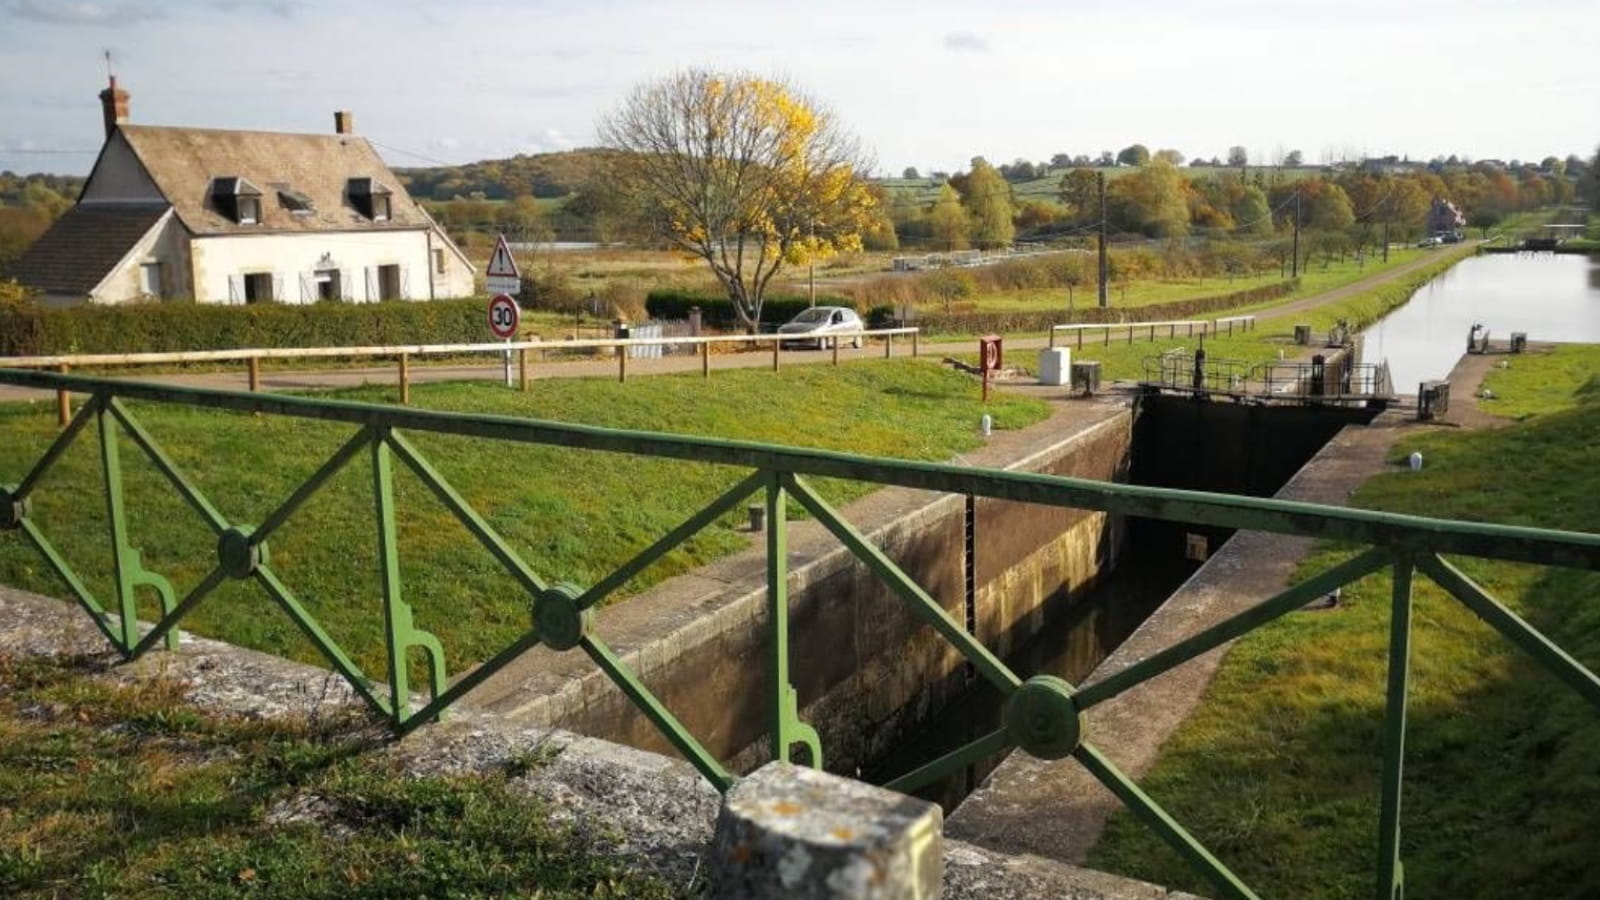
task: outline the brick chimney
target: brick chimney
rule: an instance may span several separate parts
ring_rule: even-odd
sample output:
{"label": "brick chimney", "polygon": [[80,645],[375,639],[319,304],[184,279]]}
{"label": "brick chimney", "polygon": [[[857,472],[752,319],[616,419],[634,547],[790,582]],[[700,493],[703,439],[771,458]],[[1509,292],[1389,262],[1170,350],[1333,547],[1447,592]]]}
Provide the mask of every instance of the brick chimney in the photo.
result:
{"label": "brick chimney", "polygon": [[105,133],[108,139],[119,124],[127,123],[129,116],[129,93],[125,90],[118,88],[115,76],[111,75],[109,79],[109,86],[98,94],[102,105]]}
{"label": "brick chimney", "polygon": [[346,110],[334,111],[335,134],[348,135],[353,134],[353,112]]}

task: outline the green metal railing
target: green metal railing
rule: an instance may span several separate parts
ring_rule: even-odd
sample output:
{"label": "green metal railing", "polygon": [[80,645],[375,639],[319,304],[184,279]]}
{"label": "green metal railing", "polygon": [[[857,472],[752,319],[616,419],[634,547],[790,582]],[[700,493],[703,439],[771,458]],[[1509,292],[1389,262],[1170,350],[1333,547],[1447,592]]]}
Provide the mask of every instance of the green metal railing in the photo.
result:
{"label": "green metal railing", "polygon": [[[1085,738],[1084,711],[1383,567],[1394,570],[1379,825],[1379,899],[1401,896],[1400,816],[1411,636],[1412,582],[1417,571],[1429,577],[1600,709],[1600,680],[1444,559],[1444,553],[1600,571],[1600,535],[1443,520],[1328,506],[859,456],[760,444],[288,396],[228,392],[0,369],[0,383],[85,394],[88,400],[19,483],[0,487],[0,531],[17,532],[38,549],[114,647],[131,660],[164,641],[174,647],[176,625],[229,579],[255,581],[370,706],[403,734],[433,719],[533,645],[584,651],[709,782],[725,791],[736,777],[693,736],[595,631],[595,604],[756,492],[766,497],[771,755],[787,761],[803,746],[813,767],[823,764],[819,734],[803,720],[790,676],[786,510],[791,497],[837,538],[923,621],[950,642],[1005,697],[1000,728],[889,783],[896,790],[912,791],[1011,747],[1045,759],[1074,758],[1229,898],[1254,898],[1255,893]],[[1215,526],[1341,540],[1367,546],[1364,552],[1083,689],[1048,674],[1024,679],[993,654],[914,580],[809,486],[810,477],[827,477]],[[740,466],[750,474],[616,570],[587,588],[538,574],[406,438],[417,431]],[[531,623],[523,634],[471,672],[451,683],[438,638],[416,627],[400,581],[392,471],[396,459],[423,482],[531,597]],[[363,453],[371,459],[388,669],[385,686],[362,671],[274,572],[268,551],[271,537],[345,465]],[[334,421],[354,428],[348,440],[258,524],[233,522],[210,502],[127,409],[126,400]],[[114,565],[111,611],[95,597],[29,514],[40,480],[93,422],[98,433]],[[216,565],[180,601],[165,578],[145,568],[127,528],[118,434],[138,447],[216,536]],[[414,648],[422,650],[429,667],[426,703],[414,709],[406,659]],[[141,636],[136,593],[154,591],[160,614]]]}

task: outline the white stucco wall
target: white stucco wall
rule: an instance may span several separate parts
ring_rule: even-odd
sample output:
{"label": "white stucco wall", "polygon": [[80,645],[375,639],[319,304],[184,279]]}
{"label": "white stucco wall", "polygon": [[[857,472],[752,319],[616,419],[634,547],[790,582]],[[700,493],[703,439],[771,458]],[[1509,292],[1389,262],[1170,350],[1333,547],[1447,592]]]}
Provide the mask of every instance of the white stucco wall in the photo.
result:
{"label": "white stucco wall", "polygon": [[321,268],[338,268],[342,277],[341,299],[354,302],[376,301],[376,270],[378,266],[399,265],[403,298],[419,300],[471,295],[471,273],[466,264],[446,248],[446,273],[434,278],[427,230],[404,231],[375,231],[209,236],[194,238],[190,244],[195,299],[204,302],[242,302],[237,279],[252,272],[273,274],[277,301],[289,303],[309,302],[315,298],[314,292],[308,298],[302,284]]}
{"label": "white stucco wall", "polygon": [[[101,283],[89,293],[89,302],[97,304],[115,304],[192,296],[187,231],[170,210],[140,239],[123,259]],[[159,263],[162,268],[163,290],[161,299],[146,297],[140,280],[141,266],[146,263]]]}

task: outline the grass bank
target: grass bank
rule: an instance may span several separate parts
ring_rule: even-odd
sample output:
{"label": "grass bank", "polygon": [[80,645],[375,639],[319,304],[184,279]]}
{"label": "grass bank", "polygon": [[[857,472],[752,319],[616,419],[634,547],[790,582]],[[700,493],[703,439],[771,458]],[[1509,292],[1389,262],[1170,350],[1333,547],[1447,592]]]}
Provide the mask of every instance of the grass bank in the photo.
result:
{"label": "grass bank", "polygon": [[[162,679],[117,686],[85,675],[86,661],[0,658],[0,894],[12,898],[225,896],[246,895],[289,898],[430,897],[664,898],[677,895],[668,885],[630,873],[615,862],[586,853],[568,830],[551,824],[542,806],[509,786],[513,772],[471,777],[413,778],[398,776],[359,754],[373,746],[350,721],[310,723],[208,715],[182,702],[182,686]],[[331,821],[270,821],[270,810],[313,796]]]}
{"label": "grass bank", "polygon": [[[605,379],[541,380],[528,395],[481,382],[415,385],[412,403],[423,407],[772,442],[910,459],[943,460],[980,444],[977,425],[983,410],[975,380],[926,361],[897,360],[788,368],[781,373],[730,369],[704,381],[697,374],[652,376],[621,384]],[[544,446],[509,445],[449,436],[413,435],[418,447],[543,577],[592,585],[748,473],[725,467]],[[442,638],[452,672],[505,646],[529,625],[528,598],[420,483],[396,467],[402,580],[419,625]],[[333,480],[270,541],[273,565],[311,611],[373,677],[385,672],[370,465],[363,454]],[[132,404],[133,411],[182,468],[233,522],[259,522],[350,435],[350,428],[318,422]],[[110,595],[110,563],[96,443],[91,432],[65,455],[34,497],[35,519],[101,598]],[[122,443],[131,535],[150,569],[168,576],[181,597],[215,562],[214,540],[131,443]],[[321,662],[291,623],[249,583],[229,583],[196,609],[184,626],[197,632],[300,661]],[[55,434],[53,416],[41,405],[0,407],[0,482],[18,481]],[[748,545],[740,515],[730,515],[708,528],[623,588],[624,596]],[[54,596],[70,596],[35,551],[14,534],[0,535],[0,581]],[[998,428],[1019,428],[1043,419],[1048,409],[1039,400],[1001,395],[988,406]],[[836,502],[846,502],[872,489],[860,483],[823,481],[818,486]],[[363,388],[330,395],[379,403],[392,399],[386,388]]]}
{"label": "grass bank", "polygon": [[[1342,604],[1330,611],[1294,615],[1242,638],[1229,653],[1201,705],[1169,742],[1143,786],[1263,895],[1329,900],[1372,896],[1390,580],[1381,574],[1345,589]],[[1600,897],[1600,873],[1593,856],[1600,814],[1600,714],[1442,592],[1418,580],[1402,841],[1407,898]],[[1396,443],[1396,470],[1371,479],[1352,499],[1360,507],[1600,533],[1600,409],[1591,368],[1572,364],[1596,348],[1560,352],[1522,359],[1495,378],[1504,413],[1529,417],[1518,425],[1488,431],[1419,430]],[[1590,668],[1600,666],[1600,574],[1473,560],[1456,560],[1474,578]],[[1207,888],[1130,816],[1118,814],[1091,855],[1090,865],[1202,892]],[[1350,551],[1325,545],[1302,565],[1302,577],[1347,555]],[[1415,450],[1425,455],[1422,472],[1401,471],[1400,457]]]}

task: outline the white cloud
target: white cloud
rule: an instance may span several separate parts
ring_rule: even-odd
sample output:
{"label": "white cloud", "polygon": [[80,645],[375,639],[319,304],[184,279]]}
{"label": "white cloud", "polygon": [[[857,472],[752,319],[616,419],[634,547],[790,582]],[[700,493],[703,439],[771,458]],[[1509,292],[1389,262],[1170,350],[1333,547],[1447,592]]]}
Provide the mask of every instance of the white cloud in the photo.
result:
{"label": "white cloud", "polygon": [[987,40],[971,32],[961,31],[948,33],[944,36],[943,43],[945,49],[954,52],[962,52],[985,53],[989,52],[989,46]]}
{"label": "white cloud", "polygon": [[57,25],[90,26],[127,24],[164,18],[167,12],[159,5],[152,3],[124,3],[112,4],[89,2],[49,2],[45,0],[7,0],[3,6],[5,13],[23,19]]}

